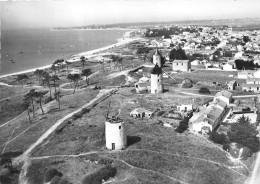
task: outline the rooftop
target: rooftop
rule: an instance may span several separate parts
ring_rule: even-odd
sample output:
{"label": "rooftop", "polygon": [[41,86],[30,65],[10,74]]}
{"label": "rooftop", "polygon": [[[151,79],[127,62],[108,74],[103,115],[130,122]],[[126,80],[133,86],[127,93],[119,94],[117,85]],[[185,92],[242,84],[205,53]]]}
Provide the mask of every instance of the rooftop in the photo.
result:
{"label": "rooftop", "polygon": [[227,98],[231,98],[232,97],[232,93],[224,90],[224,91],[219,92],[214,96],[216,97],[223,96]]}
{"label": "rooftop", "polygon": [[173,63],[188,63],[190,61],[188,60],[174,60]]}
{"label": "rooftop", "polygon": [[162,74],[162,69],[156,64],[154,68],[152,69],[151,74],[159,74],[157,75]]}
{"label": "rooftop", "polygon": [[111,117],[107,117],[107,120],[106,121],[110,123],[116,123],[114,124],[119,123],[123,122],[123,120],[118,117],[113,116]]}

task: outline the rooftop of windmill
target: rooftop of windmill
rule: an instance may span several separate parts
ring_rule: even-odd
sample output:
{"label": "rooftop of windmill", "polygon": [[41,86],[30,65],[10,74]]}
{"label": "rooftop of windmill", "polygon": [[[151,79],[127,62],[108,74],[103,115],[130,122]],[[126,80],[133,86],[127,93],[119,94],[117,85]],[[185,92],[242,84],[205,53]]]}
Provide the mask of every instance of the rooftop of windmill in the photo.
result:
{"label": "rooftop of windmill", "polygon": [[123,122],[123,120],[122,119],[118,117],[112,116],[113,117],[108,117],[106,121],[110,123],[114,123],[114,124]]}
{"label": "rooftop of windmill", "polygon": [[162,74],[162,69],[156,64],[153,69],[152,68],[151,74],[159,74],[157,75]]}

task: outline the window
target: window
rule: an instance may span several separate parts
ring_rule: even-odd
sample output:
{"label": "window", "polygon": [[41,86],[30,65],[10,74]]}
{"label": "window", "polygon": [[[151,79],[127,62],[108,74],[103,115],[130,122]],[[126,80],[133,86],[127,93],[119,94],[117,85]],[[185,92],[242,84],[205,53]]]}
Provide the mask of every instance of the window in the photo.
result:
{"label": "window", "polygon": [[175,64],[178,66],[178,63]]}
{"label": "window", "polygon": [[181,63],[182,65],[183,67],[183,63]]}
{"label": "window", "polygon": [[121,126],[119,126],[119,129],[121,129]]}
{"label": "window", "polygon": [[259,90],[259,87],[257,87],[257,90]]}

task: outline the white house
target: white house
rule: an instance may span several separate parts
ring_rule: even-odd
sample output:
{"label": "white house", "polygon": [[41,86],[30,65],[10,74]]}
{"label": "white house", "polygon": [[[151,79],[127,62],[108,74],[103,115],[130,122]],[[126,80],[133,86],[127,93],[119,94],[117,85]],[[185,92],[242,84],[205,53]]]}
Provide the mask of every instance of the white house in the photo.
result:
{"label": "white house", "polygon": [[191,104],[187,104],[189,105],[181,105],[177,106],[177,111],[181,112],[182,111],[192,111],[193,109],[193,105]]}
{"label": "white house", "polygon": [[143,108],[138,108],[134,109],[134,110],[130,112],[130,116],[132,117],[141,118],[150,118],[152,115],[154,113]]}
{"label": "white house", "polygon": [[224,90],[224,91],[219,92],[215,95],[214,100],[214,101],[219,100],[223,101],[224,102],[228,105],[230,105],[230,104],[232,101],[232,93]]}
{"label": "white house", "polygon": [[228,63],[230,62],[226,63],[226,64],[222,66],[224,71],[236,71],[235,66],[235,64],[233,63]]}
{"label": "white house", "polygon": [[226,105],[222,106],[226,103],[216,101],[215,102],[209,105],[205,110],[198,113],[193,116],[189,121],[189,127],[191,131],[197,132],[208,133],[213,131],[217,126],[223,118],[225,114],[226,110]]}
{"label": "white house", "polygon": [[136,94],[137,93],[147,92],[151,89],[151,85],[150,82],[139,82],[135,83]]}
{"label": "white house", "polygon": [[191,65],[196,65],[194,66],[199,65],[200,65],[201,62],[199,62],[201,61],[197,59],[193,61],[192,60]]}

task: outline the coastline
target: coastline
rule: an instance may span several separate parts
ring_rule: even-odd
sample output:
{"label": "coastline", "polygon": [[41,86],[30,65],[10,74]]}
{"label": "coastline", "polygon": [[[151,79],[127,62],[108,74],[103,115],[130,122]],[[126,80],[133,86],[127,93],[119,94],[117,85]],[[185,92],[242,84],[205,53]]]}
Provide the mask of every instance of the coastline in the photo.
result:
{"label": "coastline", "polygon": [[[121,46],[129,43],[133,41],[141,39],[142,38],[127,38],[127,37],[133,30],[126,32],[123,37],[118,39],[116,43],[106,46],[96,49],[83,52],[72,55],[67,61],[71,62],[75,62],[80,61],[80,56],[84,56],[87,58],[95,56],[94,54],[98,54],[98,53],[109,49],[115,47]],[[3,78],[15,75],[23,74],[33,72],[38,69],[40,69],[40,70],[49,68],[53,65],[51,64],[47,65],[45,65],[43,66],[30,69],[21,71],[19,72],[9,73],[11,74],[0,75],[0,79]]]}

